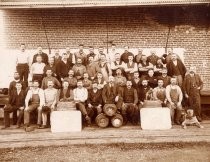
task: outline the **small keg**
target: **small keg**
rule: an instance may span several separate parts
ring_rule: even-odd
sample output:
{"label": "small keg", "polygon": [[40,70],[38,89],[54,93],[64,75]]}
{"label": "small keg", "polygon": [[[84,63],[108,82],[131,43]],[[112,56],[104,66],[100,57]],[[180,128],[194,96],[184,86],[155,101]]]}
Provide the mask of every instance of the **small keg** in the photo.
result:
{"label": "small keg", "polygon": [[97,116],[95,120],[96,123],[99,127],[104,128],[108,126],[109,124],[109,118],[103,113],[102,113],[98,115]]}
{"label": "small keg", "polygon": [[115,115],[111,118],[111,120],[112,126],[118,128],[122,126],[123,124],[123,118],[121,114],[117,114]]}
{"label": "small keg", "polygon": [[115,115],[117,110],[117,108],[115,104],[105,104],[103,108],[104,113],[108,116],[110,116],[110,117]]}

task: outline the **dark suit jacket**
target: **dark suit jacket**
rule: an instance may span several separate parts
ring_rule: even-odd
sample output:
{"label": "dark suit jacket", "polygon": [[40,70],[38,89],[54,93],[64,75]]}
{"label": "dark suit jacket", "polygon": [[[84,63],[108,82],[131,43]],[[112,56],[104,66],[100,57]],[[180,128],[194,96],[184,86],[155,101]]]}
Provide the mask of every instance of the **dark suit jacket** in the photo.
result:
{"label": "dark suit jacket", "polygon": [[48,55],[47,54],[42,52],[42,54],[35,54],[33,58],[33,62],[31,63],[35,63],[36,61],[36,57],[39,55],[43,56],[42,57],[42,62],[46,64],[44,65],[48,65]]}
{"label": "dark suit jacket", "polygon": [[88,91],[88,95],[87,104],[89,104],[89,103],[93,105],[94,106],[98,106],[100,103],[102,106],[102,91],[101,90],[97,90],[96,94],[95,92],[94,94],[93,89],[91,89]]}
{"label": "dark suit jacket", "polygon": [[[189,95],[190,94],[191,86],[192,86],[191,83],[191,78],[190,74],[187,74],[185,77],[183,84],[184,93],[188,94]],[[197,74],[195,74],[196,87],[200,87],[201,90],[203,87],[203,83],[199,75]]]}
{"label": "dark suit jacket", "polygon": [[106,103],[111,103],[109,104],[114,103],[116,102],[114,101],[116,96],[118,95],[118,89],[117,85],[114,84],[113,89],[113,95],[111,92],[111,86],[110,88],[109,83],[107,83],[104,87],[102,93],[103,102]]}
{"label": "dark suit jacket", "polygon": [[68,77],[68,73],[71,68],[72,68],[73,64],[67,61],[66,65],[63,61],[59,61],[56,65],[56,73],[58,77],[59,80],[62,78]]}
{"label": "dark suit jacket", "polygon": [[23,90],[20,91],[19,95],[17,94],[17,90],[16,90],[12,91],[12,92],[9,96],[9,104],[13,105],[11,106],[16,106],[20,107],[24,106],[25,102],[25,91]]}
{"label": "dark suit jacket", "polygon": [[[186,72],[186,68],[184,64],[183,64],[181,60],[177,59],[177,65],[180,72],[183,78],[184,78]],[[174,74],[174,65],[172,61],[172,60],[167,64],[168,74],[168,75],[172,77]]]}
{"label": "dark suit jacket", "polygon": [[[10,83],[8,91],[8,94],[11,95],[13,91],[17,90],[16,89],[15,85],[16,87],[16,83],[17,82],[14,81],[10,82]],[[22,89],[25,90],[26,88],[26,86],[24,82],[22,81],[20,81],[22,85]]]}

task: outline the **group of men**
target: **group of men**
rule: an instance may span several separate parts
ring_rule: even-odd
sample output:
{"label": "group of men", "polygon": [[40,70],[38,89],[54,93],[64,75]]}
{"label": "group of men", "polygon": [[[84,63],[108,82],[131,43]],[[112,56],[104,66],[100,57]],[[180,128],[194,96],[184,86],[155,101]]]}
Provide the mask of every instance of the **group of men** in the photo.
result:
{"label": "group of men", "polygon": [[107,104],[115,104],[117,108],[117,112],[122,114],[125,125],[129,121],[133,124],[139,124],[140,120],[140,109],[143,107],[146,100],[155,100],[161,103],[162,107],[168,107],[171,111],[171,118],[173,123],[180,124],[181,115],[181,111],[185,108],[194,110],[195,115],[200,122],[201,120],[200,91],[202,89],[203,83],[200,77],[196,72],[196,68],[192,66],[188,71],[178,55],[174,53],[172,49],[168,49],[167,54],[163,54],[161,57],[157,56],[155,50],[151,50],[151,54],[147,56],[143,53],[143,49],[139,48],[136,55],[129,51],[129,46],[124,46],[125,50],[122,54],[117,52],[115,44],[106,55],[103,47],[99,47],[97,55],[94,51],[94,47],[89,47],[89,53],[84,53],[84,45],[79,45],[79,50],[75,53],[71,53],[70,48],[66,48],[66,52],[60,54],[59,50],[55,49],[54,55],[50,54],[48,55],[42,51],[42,47],[38,47],[38,52],[33,57],[32,64],[30,61],[25,44],[20,44],[20,51],[17,55],[16,64],[17,62],[16,71],[14,74],[14,80],[10,83],[9,90],[9,102],[4,108],[4,129],[10,127],[10,120],[9,115],[13,112],[13,122],[19,129],[24,122],[24,127],[30,127],[30,114],[38,112],[37,122],[38,128],[47,128],[47,117],[49,113],[56,110],[56,105],[60,102],[74,102],[77,109],[81,111],[85,124],[91,125],[97,115],[103,112],[103,106]]}

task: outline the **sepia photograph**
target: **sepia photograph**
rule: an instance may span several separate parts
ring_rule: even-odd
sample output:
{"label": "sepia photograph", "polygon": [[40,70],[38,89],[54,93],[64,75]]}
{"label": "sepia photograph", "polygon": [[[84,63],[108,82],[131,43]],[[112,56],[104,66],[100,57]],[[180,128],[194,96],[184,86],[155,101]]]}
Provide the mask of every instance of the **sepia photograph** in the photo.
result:
{"label": "sepia photograph", "polygon": [[7,162],[102,162],[210,162],[210,0],[0,0],[0,162]]}

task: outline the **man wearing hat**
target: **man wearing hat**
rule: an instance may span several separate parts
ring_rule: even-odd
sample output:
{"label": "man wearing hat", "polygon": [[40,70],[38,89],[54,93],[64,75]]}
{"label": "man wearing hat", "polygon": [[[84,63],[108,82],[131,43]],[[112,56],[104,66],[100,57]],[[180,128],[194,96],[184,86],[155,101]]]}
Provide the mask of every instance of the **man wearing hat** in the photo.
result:
{"label": "man wearing hat", "polygon": [[188,99],[189,103],[189,107],[194,110],[196,116],[199,122],[200,120],[201,122],[201,106],[200,95],[200,91],[203,87],[203,83],[199,75],[197,74],[196,73],[196,67],[191,66],[189,69],[189,74],[186,75],[184,81],[183,86],[185,97]]}

